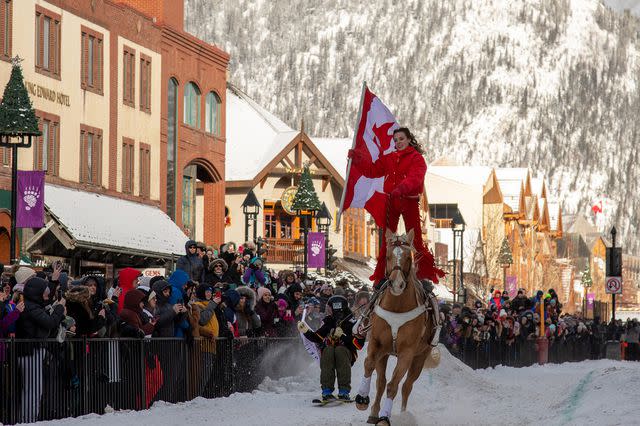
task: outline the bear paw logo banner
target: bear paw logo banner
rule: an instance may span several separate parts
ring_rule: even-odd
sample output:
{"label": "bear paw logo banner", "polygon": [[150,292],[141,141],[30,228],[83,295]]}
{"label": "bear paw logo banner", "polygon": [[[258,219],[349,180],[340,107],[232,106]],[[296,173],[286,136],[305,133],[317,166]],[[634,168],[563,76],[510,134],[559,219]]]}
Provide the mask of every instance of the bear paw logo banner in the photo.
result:
{"label": "bear paw logo banner", "polygon": [[17,182],[17,201],[16,226],[20,228],[40,228],[44,226],[44,181],[45,171],[18,171]]}
{"label": "bear paw logo banner", "polygon": [[[354,138],[353,149],[369,155],[372,163],[380,157],[394,151],[393,132],[399,126],[395,117],[376,95],[369,90],[365,83],[361,101],[360,112],[356,126],[356,132]],[[355,168],[351,167],[350,161],[347,170],[347,180],[343,196],[340,213],[349,208],[365,208],[373,217],[380,228],[385,225],[386,219],[386,196],[383,189],[384,183],[384,177],[374,178],[368,178]]]}
{"label": "bear paw logo banner", "polygon": [[325,234],[320,232],[309,232],[307,237],[308,263],[308,268],[325,268]]}

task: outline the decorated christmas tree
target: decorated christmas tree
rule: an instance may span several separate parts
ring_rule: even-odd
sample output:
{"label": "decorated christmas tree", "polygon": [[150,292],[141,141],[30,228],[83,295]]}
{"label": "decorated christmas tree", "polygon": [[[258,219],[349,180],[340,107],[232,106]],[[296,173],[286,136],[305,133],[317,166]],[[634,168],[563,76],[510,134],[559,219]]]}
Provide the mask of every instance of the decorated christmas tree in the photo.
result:
{"label": "decorated christmas tree", "polygon": [[6,86],[0,106],[0,134],[13,135],[40,135],[37,118],[27,91],[24,84],[22,70],[20,65],[20,61],[17,57],[12,60],[12,69],[9,81]]}
{"label": "decorated christmas tree", "polygon": [[505,237],[503,240],[499,255],[499,261],[501,265],[509,265],[513,264],[513,259],[511,249],[508,242],[508,239]]}
{"label": "decorated christmas tree", "polygon": [[590,266],[591,265],[587,264],[585,269],[583,272],[581,281],[583,286],[586,288],[590,288],[592,285],[592,279],[590,271]]}
{"label": "decorated christmas tree", "polygon": [[309,169],[309,165],[305,165],[303,171],[296,195],[295,195],[292,206],[292,210],[301,211],[299,210],[317,211],[321,208],[321,204],[315,191]]}

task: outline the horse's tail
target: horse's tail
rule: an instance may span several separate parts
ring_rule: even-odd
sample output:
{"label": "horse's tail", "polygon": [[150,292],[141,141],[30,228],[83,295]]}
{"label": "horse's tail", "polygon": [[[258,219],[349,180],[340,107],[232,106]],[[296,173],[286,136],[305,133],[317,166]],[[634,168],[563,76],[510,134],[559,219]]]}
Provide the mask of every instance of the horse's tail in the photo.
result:
{"label": "horse's tail", "polygon": [[424,364],[423,369],[433,369],[439,366],[441,357],[439,348],[437,347],[433,347],[430,352],[426,359]]}

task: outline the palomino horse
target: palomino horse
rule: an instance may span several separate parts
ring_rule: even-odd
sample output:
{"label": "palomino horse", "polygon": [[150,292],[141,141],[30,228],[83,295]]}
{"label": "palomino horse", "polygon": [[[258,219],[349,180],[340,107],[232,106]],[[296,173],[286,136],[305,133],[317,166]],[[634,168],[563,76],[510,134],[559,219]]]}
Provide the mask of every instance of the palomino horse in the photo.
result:
{"label": "palomino horse", "polygon": [[[436,320],[430,313],[435,311],[429,307],[423,287],[416,275],[413,257],[414,251],[412,244],[415,232],[411,229],[407,235],[397,236],[387,229],[386,234],[387,245],[386,272],[389,282],[381,295],[377,298],[379,302],[374,309],[371,318],[371,328],[364,374],[356,399],[356,407],[360,410],[367,410],[369,403],[369,396],[372,374],[375,368],[377,375],[377,391],[368,422],[380,426],[389,426],[391,411],[402,377],[407,376],[402,387],[402,411],[406,410],[408,398],[415,382],[423,369],[437,366],[439,359],[437,352],[432,355],[432,350],[437,338]],[[388,385],[386,378],[386,367],[390,355],[397,355],[397,364]],[[386,385],[386,397],[381,411],[380,404]]]}

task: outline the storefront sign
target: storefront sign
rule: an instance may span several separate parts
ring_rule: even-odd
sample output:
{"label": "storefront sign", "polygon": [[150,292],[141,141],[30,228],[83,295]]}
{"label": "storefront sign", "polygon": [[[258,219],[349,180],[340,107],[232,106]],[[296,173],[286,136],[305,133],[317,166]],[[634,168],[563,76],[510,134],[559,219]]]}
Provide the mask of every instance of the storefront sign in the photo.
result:
{"label": "storefront sign", "polygon": [[287,213],[291,215],[295,215],[297,213],[292,208],[295,196],[297,192],[298,188],[297,186],[292,186],[286,189],[285,189],[282,195],[281,200],[282,207]]}
{"label": "storefront sign", "polygon": [[142,275],[145,276],[150,277],[161,276],[165,276],[166,272],[166,268],[146,268],[141,270]]}
{"label": "storefront sign", "polygon": [[61,92],[41,86],[31,82],[25,81],[25,85],[30,95],[34,97],[42,98],[61,105],[65,106],[70,107],[70,97],[67,95]]}

